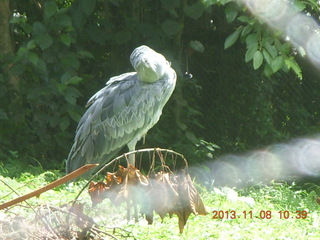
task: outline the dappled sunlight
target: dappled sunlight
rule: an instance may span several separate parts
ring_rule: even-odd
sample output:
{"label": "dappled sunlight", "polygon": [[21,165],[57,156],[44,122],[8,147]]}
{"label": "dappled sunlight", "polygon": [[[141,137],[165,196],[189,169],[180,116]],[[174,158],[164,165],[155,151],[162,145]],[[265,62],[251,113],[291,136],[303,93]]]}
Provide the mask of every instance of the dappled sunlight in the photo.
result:
{"label": "dappled sunlight", "polygon": [[287,143],[275,144],[260,150],[253,151],[239,156],[233,155],[224,156],[207,164],[211,170],[211,176],[213,180],[213,185],[220,186],[245,186],[249,183],[256,184],[267,181],[276,180],[290,180],[307,177],[315,177],[320,175],[320,136],[312,138],[305,138],[297,139]]}
{"label": "dappled sunlight", "polygon": [[299,12],[296,6],[291,1],[267,0],[238,0],[247,6],[251,13],[264,22],[266,22],[269,26],[276,31],[281,31],[284,35],[285,39],[291,43],[303,57],[306,55],[313,65],[319,68],[318,64],[320,63],[320,32],[319,25],[315,19],[308,13]]}

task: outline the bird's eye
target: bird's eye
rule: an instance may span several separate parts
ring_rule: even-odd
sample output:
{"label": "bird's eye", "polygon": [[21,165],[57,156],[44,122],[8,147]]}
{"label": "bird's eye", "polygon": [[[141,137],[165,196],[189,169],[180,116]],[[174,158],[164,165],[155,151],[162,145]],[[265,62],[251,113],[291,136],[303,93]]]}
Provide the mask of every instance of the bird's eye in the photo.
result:
{"label": "bird's eye", "polygon": [[167,61],[166,60],[167,65],[171,66],[171,62]]}

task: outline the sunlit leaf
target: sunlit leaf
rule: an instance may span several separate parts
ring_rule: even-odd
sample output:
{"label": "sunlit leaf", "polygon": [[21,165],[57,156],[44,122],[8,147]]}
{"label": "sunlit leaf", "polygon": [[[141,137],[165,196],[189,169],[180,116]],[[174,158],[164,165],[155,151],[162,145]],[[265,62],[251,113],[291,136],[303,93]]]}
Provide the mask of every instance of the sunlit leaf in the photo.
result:
{"label": "sunlit leaf", "polygon": [[266,41],[266,42],[263,43],[264,46],[267,51],[268,51],[272,58],[276,58],[278,54],[277,47],[276,49],[275,45],[271,45],[270,43]]}
{"label": "sunlit leaf", "polygon": [[271,65],[272,61],[273,60],[271,56],[267,50],[263,49],[262,51],[264,58],[269,65]]}
{"label": "sunlit leaf", "polygon": [[252,24],[256,23],[256,19],[252,17],[251,18],[245,15],[241,15],[243,16],[239,16],[237,19],[242,22],[245,23],[249,23],[247,24],[254,25]]}
{"label": "sunlit leaf", "polygon": [[231,4],[226,5],[225,10],[226,18],[229,23],[231,23],[236,18],[238,13],[238,9],[237,9],[236,5],[231,3]]}
{"label": "sunlit leaf", "polygon": [[272,59],[271,66],[272,70],[275,72],[276,72],[281,69],[284,64],[285,64],[283,56],[277,56],[273,61]]}
{"label": "sunlit leaf", "polygon": [[288,68],[288,69],[292,69],[301,80],[302,78],[302,72],[300,67],[294,59],[293,58],[291,59],[287,59],[286,58],[285,63]]}
{"label": "sunlit leaf", "polygon": [[302,1],[294,0],[293,3],[294,9],[299,12],[303,11],[306,7],[307,6],[306,3],[305,3]]}
{"label": "sunlit leaf", "polygon": [[260,51],[256,51],[253,58],[253,66],[255,70],[259,68],[262,64],[263,62],[263,55]]}
{"label": "sunlit leaf", "polygon": [[253,29],[253,26],[249,25],[246,25],[243,29],[241,33],[241,36],[245,36],[249,34]]}
{"label": "sunlit leaf", "polygon": [[253,33],[249,34],[246,38],[246,44],[249,46],[258,42],[259,37],[257,33]]}
{"label": "sunlit leaf", "polygon": [[242,30],[242,27],[239,28],[234,32],[227,37],[224,44],[224,48],[226,49],[232,46],[237,40],[238,39],[240,34]]}
{"label": "sunlit leaf", "polygon": [[252,44],[251,44],[249,48],[246,52],[245,57],[245,61],[248,62],[252,60],[254,56],[255,52],[256,53],[258,49],[258,44],[256,43]]}

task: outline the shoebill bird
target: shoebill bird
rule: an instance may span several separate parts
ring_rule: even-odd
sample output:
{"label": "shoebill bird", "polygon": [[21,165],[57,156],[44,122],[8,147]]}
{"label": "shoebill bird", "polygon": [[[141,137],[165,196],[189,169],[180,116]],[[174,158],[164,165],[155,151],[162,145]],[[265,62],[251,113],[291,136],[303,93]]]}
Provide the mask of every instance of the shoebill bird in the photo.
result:
{"label": "shoebill bird", "polygon": [[[105,163],[111,160],[116,154],[120,150],[127,144],[129,151],[134,151],[137,142],[158,122],[164,106],[170,97],[175,87],[176,81],[176,74],[165,57],[147,46],[142,46],[135,48],[130,57],[130,61],[136,72],[125,73],[111,78],[104,87],[90,98],[86,106],[88,108],[80,120],[76,132],[73,145],[69,154],[66,165],[66,172],[69,173],[88,163]],[[135,165],[134,157],[129,159],[130,164]]]}

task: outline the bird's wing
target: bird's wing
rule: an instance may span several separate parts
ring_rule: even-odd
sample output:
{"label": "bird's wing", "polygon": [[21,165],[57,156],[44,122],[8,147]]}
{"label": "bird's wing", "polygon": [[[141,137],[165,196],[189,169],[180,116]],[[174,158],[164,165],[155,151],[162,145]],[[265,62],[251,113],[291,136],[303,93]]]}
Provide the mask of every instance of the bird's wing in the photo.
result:
{"label": "bird's wing", "polygon": [[160,102],[163,94],[162,90],[165,86],[165,83],[155,83],[159,85],[149,84],[144,84],[139,81],[136,73],[127,73],[110,79],[105,87],[96,93],[88,102],[89,107],[81,119],[77,128],[74,144],[70,152],[67,162],[67,172],[70,172],[82,166],[86,163],[99,162],[107,161],[108,155],[113,155],[134,138],[146,133],[158,120],[163,106]]}

